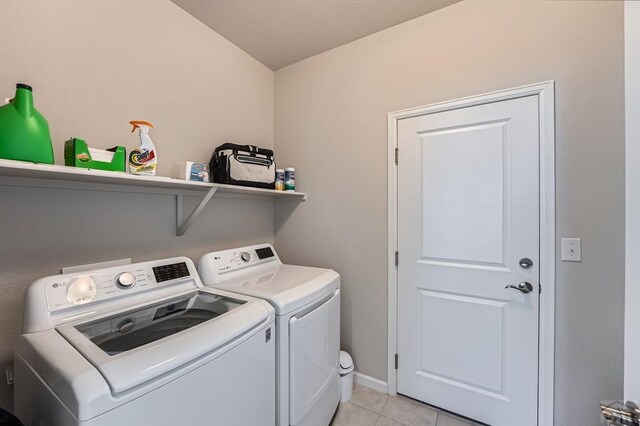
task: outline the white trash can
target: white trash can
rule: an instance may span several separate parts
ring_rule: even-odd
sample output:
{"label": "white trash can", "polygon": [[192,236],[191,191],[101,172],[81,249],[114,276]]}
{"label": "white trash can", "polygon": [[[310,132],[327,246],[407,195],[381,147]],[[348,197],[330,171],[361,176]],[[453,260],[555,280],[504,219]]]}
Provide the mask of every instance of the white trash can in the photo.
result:
{"label": "white trash can", "polygon": [[345,402],[350,400],[352,396],[353,388],[353,378],[354,364],[351,356],[345,351],[340,351],[340,368],[339,368],[341,387],[341,402]]}

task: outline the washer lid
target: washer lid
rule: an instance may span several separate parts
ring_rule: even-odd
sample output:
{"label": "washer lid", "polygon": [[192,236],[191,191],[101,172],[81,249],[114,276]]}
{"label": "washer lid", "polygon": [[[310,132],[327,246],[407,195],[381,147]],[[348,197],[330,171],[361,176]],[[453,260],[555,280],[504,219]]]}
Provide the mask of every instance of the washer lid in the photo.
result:
{"label": "washer lid", "polygon": [[100,371],[114,394],[118,394],[190,363],[210,353],[226,350],[232,342],[251,330],[271,320],[270,308],[262,301],[235,299],[215,294],[212,289],[206,289],[126,311],[87,320],[66,323],[57,327],[57,331]]}
{"label": "washer lid", "polygon": [[285,264],[247,274],[216,284],[215,287],[238,293],[255,297],[269,301],[275,307],[277,315],[285,315],[298,309],[316,300],[323,295],[340,285],[340,278],[338,273],[333,270],[313,267],[289,265]]}

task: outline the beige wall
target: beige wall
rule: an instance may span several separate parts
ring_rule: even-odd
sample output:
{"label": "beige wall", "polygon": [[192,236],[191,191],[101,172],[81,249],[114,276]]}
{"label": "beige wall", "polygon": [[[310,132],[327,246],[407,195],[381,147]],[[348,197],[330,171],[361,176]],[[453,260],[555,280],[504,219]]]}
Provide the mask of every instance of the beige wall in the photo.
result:
{"label": "beige wall", "polygon": [[[498,2],[466,1],[295,64],[276,73],[276,146],[280,165],[296,166],[299,189],[309,192],[309,200],[296,208],[288,204],[278,205],[275,225],[277,250],[287,262],[333,267],[343,277],[343,346],[354,355],[359,371],[384,380],[386,376],[386,112],[551,79],[557,82],[557,235],[583,237],[583,263],[557,263],[556,425],[598,425],[597,402],[622,397],[623,213],[623,16],[620,2]],[[160,174],[168,175],[171,160],[207,160],[212,147],[229,138],[271,146],[273,142],[273,73],[170,2],[147,0],[134,1],[56,0],[54,8],[47,0],[0,1],[0,40],[0,95],[11,96],[18,80],[34,85],[37,106],[50,121],[58,163],[62,158],[62,142],[70,136],[84,137],[95,147],[137,143],[126,122],[145,118],[157,124],[152,134],[159,150]],[[185,253],[195,259],[210,249],[273,240],[274,215],[271,202],[219,198],[214,201],[184,237],[175,238],[175,206],[172,196],[97,193],[82,191],[31,189],[0,186],[0,372],[10,362],[13,335],[19,331],[23,289],[36,278],[57,272],[59,267],[125,257],[142,260]],[[0,381],[0,406],[10,406],[10,390]]]}
{"label": "beige wall", "polygon": [[557,263],[555,425],[600,425],[598,409],[599,400],[622,398],[624,255],[624,92],[623,69],[623,4],[619,2],[510,2],[465,1],[327,52],[277,71],[275,87],[276,147],[281,165],[296,166],[299,189],[309,192],[309,200],[284,219],[276,215],[276,246],[284,261],[333,267],[341,274],[343,286],[342,346],[354,355],[357,371],[386,380],[387,320],[387,219],[386,188],[387,112],[547,80],[556,80],[557,180],[557,237],[582,237],[583,263]]}
{"label": "beige wall", "polygon": [[[129,149],[137,144],[137,135],[129,133],[129,119],[146,119],[156,124],[152,136],[159,153],[159,173],[168,176],[172,160],[208,161],[212,148],[228,139],[268,146],[273,146],[273,72],[167,0],[55,0],[2,0],[0,4],[0,41],[0,98],[13,96],[16,81],[33,84],[36,106],[49,120],[55,147],[56,162],[62,163],[62,143],[70,136],[84,137],[92,146],[103,148],[124,143]],[[99,192],[16,188],[0,185],[0,373],[0,406],[10,407],[10,389],[5,385],[4,371],[11,359],[13,335],[19,331],[24,288],[38,277],[58,273],[59,267],[129,257],[135,261],[186,254],[197,261],[202,254],[213,249],[273,240],[273,202],[216,197],[184,237],[175,237],[175,204],[173,196],[118,194]]]}

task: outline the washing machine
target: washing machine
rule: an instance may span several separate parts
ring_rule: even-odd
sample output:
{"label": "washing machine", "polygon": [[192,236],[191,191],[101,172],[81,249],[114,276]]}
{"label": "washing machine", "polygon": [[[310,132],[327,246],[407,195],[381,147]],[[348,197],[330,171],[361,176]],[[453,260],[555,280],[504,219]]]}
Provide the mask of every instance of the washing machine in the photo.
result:
{"label": "washing machine", "polygon": [[202,286],[193,261],[183,257],[174,258],[47,277],[33,283],[26,292],[22,335],[17,337],[14,356],[15,374],[15,413],[25,425],[69,426],[212,425],[254,426],[275,424],[275,310],[265,301]]}
{"label": "washing machine", "polygon": [[209,253],[199,261],[198,270],[205,285],[235,293],[267,300],[276,309],[277,370],[277,426],[325,426],[329,424],[339,403],[340,397],[339,372],[340,332],[340,277],[334,270],[283,264],[270,244],[252,246]]}

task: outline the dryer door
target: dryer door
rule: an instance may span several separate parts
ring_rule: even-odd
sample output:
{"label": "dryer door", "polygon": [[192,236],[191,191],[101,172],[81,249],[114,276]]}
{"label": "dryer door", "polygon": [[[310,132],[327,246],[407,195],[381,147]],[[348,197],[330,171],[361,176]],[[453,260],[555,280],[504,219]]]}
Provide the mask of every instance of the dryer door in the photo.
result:
{"label": "dryer door", "polygon": [[[337,391],[339,376],[340,328],[340,290],[336,289],[313,306],[300,312],[289,320],[290,392],[290,425],[298,425],[319,401],[323,403],[334,398],[323,398],[327,392]],[[334,407],[330,407],[333,413]]]}

